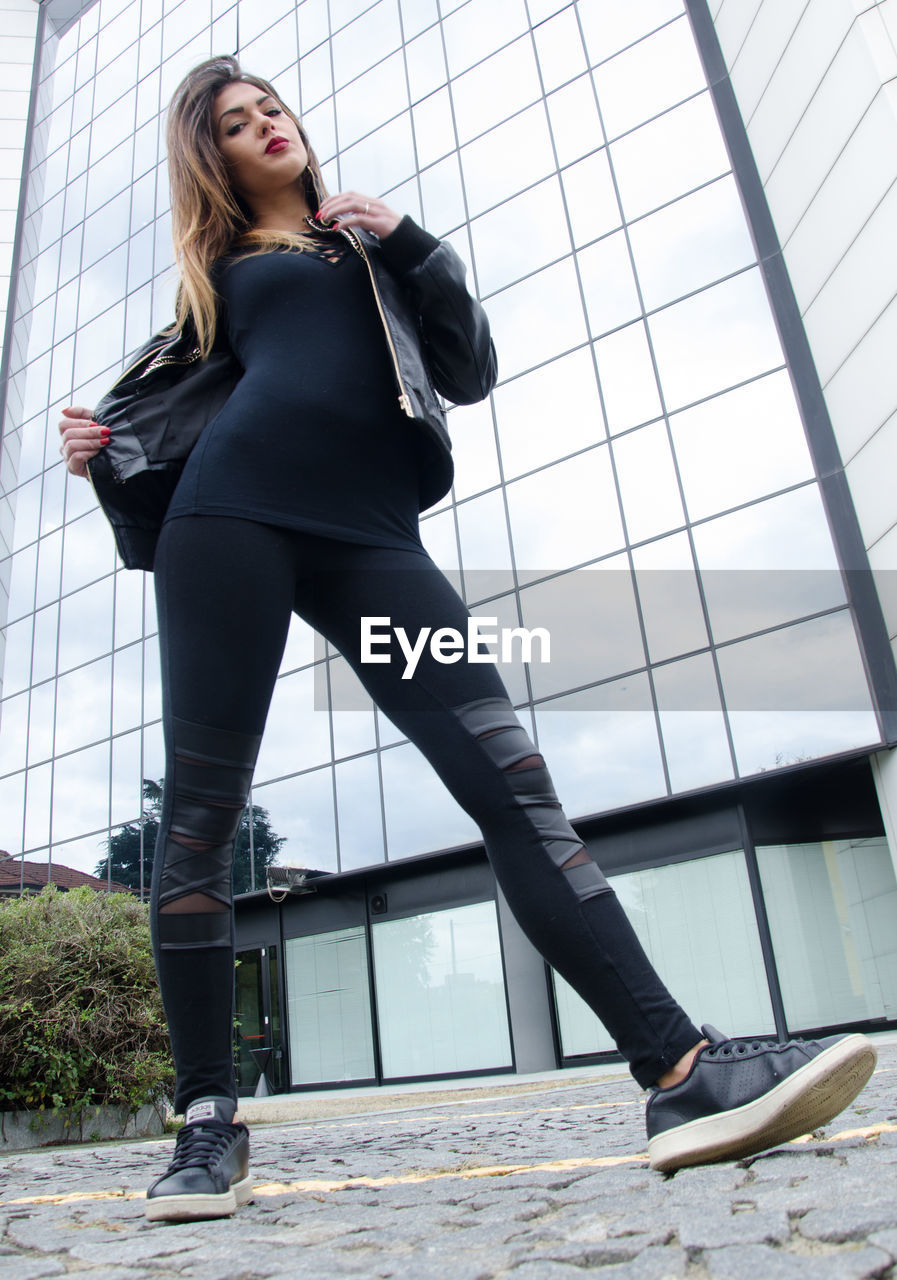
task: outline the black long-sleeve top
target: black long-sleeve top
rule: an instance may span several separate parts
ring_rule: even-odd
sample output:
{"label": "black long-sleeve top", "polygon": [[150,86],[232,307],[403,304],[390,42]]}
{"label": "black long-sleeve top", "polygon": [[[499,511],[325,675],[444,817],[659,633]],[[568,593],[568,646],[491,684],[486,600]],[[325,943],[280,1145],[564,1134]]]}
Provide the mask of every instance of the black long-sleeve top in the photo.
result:
{"label": "black long-sleeve top", "polygon": [[232,257],[214,273],[221,302],[220,328],[246,372],[223,409],[211,422],[190,454],[165,519],[194,514],[232,515],[349,541],[392,547],[420,546],[418,529],[420,442],[417,426],[402,413],[387,341],[365,263],[342,236],[322,236],[317,252],[282,251]]}

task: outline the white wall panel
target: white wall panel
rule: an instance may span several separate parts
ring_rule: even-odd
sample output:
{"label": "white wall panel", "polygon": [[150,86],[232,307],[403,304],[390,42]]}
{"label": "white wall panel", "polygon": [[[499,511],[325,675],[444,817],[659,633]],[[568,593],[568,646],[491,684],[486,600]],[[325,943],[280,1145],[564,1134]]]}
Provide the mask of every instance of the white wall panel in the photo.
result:
{"label": "white wall panel", "polygon": [[[897,362],[897,252],[894,248],[897,191],[897,0],[805,0],[763,0],[760,4],[727,0],[717,10],[717,31],[761,175],[822,384],[867,548],[876,547],[875,568],[884,569],[883,555],[894,553],[897,510],[892,479],[897,467]],[[889,595],[884,579],[879,586],[883,600]]]}
{"label": "white wall panel", "polygon": [[[853,350],[825,387],[825,397],[833,420],[842,457],[852,458],[865,442],[891,415],[897,405],[897,361],[893,358],[897,347],[897,300],[894,300]],[[891,483],[894,472],[893,466],[890,476],[883,476],[883,483]]]}
{"label": "white wall panel", "polygon": [[849,242],[829,278],[804,312],[804,321],[820,377],[825,385],[892,301],[897,283],[897,238],[893,232],[897,223],[897,185],[892,185],[853,241]]}
{"label": "white wall panel", "polygon": [[[845,246],[852,244],[897,178],[897,146],[892,145],[897,118],[892,87],[887,87],[874,99],[815,195],[793,185],[789,194],[798,196],[804,208],[792,233],[787,232],[782,220],[777,217],[777,226],[786,250],[789,272],[796,294],[811,303],[840,260]],[[794,159],[797,164],[801,155],[814,155],[807,163],[807,168],[818,163],[812,148],[795,148]],[[787,185],[789,163],[779,166],[766,190],[769,196],[779,174],[784,174]]]}
{"label": "white wall panel", "polygon": [[[730,73],[744,118],[750,119],[773,78],[791,37],[811,0],[763,0],[756,8],[756,13],[736,57],[732,60],[727,57]],[[739,6],[747,10],[754,8],[752,3]]]}
{"label": "white wall panel", "polygon": [[[761,175],[765,180],[826,76],[851,25],[852,15],[846,10],[843,0],[813,0],[806,7],[783,51],[774,71],[748,121],[751,144]],[[783,6],[766,2],[765,9],[773,9],[778,19]],[[774,38],[773,46],[780,42]]]}
{"label": "white wall panel", "polygon": [[846,473],[867,546],[873,546],[895,528],[894,511],[894,489],[892,484],[882,482],[883,478],[893,474],[894,459],[897,455],[897,414],[894,414],[846,465]]}

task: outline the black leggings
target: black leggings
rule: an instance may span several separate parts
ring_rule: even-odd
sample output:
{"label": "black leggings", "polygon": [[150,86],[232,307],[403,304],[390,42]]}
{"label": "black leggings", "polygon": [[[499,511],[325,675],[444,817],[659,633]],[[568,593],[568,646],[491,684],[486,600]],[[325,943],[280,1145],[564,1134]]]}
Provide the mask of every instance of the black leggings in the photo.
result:
{"label": "black leggings", "polygon": [[411,680],[403,680],[404,658],[382,664],[361,662],[361,617],[387,617],[413,639],[422,627],[453,627],[465,634],[468,610],[426,554],[344,543],[231,517],[197,516],[174,519],[163,528],[155,561],[167,760],[163,807],[154,860],[152,916],[156,961],[177,1070],[176,1111],[205,1095],[235,1096],[232,1047],[233,943],[231,876],[233,848],[293,611],[306,620],[348,660],[379,707],[424,754],[455,799],[478,823],[498,882],[527,937],[601,1018],[642,1087],[655,1083],[701,1036],[659,980],[609,886],[564,817],[542,759],[517,720],[494,664],[460,662],[443,665],[425,651]]}

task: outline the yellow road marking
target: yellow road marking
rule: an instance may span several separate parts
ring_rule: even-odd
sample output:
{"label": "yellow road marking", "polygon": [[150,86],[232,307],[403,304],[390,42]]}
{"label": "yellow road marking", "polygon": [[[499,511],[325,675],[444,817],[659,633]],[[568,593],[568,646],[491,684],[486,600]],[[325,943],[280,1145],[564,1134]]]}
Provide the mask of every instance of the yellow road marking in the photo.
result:
{"label": "yellow road marking", "polygon": [[[595,1169],[626,1165],[645,1165],[649,1159],[646,1153],[627,1156],[586,1157],[529,1164],[497,1165],[379,1177],[362,1177],[338,1180],[318,1179],[262,1183],[254,1186],[253,1194],[258,1197],[303,1193],[323,1194],[360,1187],[379,1188],[423,1183],[438,1180],[507,1177],[515,1174],[566,1172],[581,1169]],[[144,1191],[98,1190],[60,1194],[51,1194],[0,1200],[0,1206],[50,1204],[54,1205],[98,1201],[144,1199]],[[897,1132],[897,1124],[882,1122],[874,1125],[841,1131],[818,1141],[837,1142],[858,1137],[871,1140],[884,1133]],[[815,1140],[812,1135],[802,1135],[786,1145],[804,1144]]]}
{"label": "yellow road marking", "polygon": [[[426,1114],[414,1113],[412,1119],[418,1121],[439,1121],[463,1119],[486,1119],[506,1116],[543,1114],[560,1111],[567,1112],[578,1110],[588,1110],[592,1111],[631,1106],[644,1106],[643,1098],[618,1102],[594,1102],[579,1104],[532,1108],[528,1109],[516,1108],[500,1111]],[[409,1118],[406,1112],[401,1116],[377,1119],[372,1117],[355,1120],[317,1121],[312,1118],[281,1122],[286,1125],[297,1123],[332,1129],[394,1125],[408,1123]]]}
{"label": "yellow road marking", "polygon": [[[882,1123],[869,1126],[845,1130],[820,1140],[825,1142],[842,1141],[858,1137],[868,1139],[877,1138],[881,1133],[897,1132],[897,1124]],[[812,1134],[801,1136],[793,1140],[794,1144],[806,1143],[815,1140]]]}

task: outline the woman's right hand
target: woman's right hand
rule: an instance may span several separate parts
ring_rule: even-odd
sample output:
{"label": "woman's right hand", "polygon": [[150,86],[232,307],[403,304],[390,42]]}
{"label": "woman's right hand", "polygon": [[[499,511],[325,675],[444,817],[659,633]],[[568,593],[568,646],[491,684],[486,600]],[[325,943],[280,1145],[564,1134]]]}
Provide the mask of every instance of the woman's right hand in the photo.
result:
{"label": "woman's right hand", "polygon": [[63,416],[58,425],[62,440],[60,451],[65,463],[66,468],[71,474],[82,477],[87,477],[87,462],[92,458],[108,443],[110,436],[109,428],[101,426],[93,420],[91,409],[79,406],[70,406],[62,410]]}

